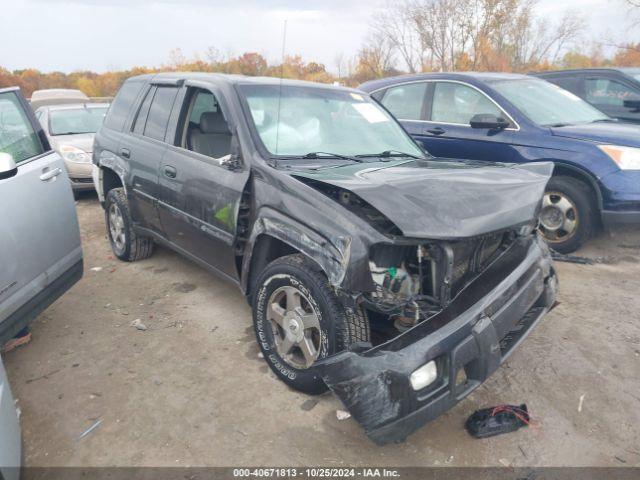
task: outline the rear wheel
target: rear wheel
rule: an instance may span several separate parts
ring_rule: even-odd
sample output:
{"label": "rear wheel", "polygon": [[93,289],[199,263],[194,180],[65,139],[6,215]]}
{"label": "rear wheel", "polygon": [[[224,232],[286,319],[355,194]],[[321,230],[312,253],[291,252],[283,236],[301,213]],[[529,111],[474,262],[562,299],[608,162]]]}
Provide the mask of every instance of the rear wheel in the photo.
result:
{"label": "rear wheel", "polygon": [[545,239],[551,248],[561,253],[570,253],[576,250],[594,234],[596,226],[594,204],[589,188],[582,182],[574,178],[566,176],[551,177],[544,195],[542,208],[539,218],[539,228]]}
{"label": "rear wheel", "polygon": [[138,235],[134,230],[127,199],[123,188],[116,188],[109,191],[106,197],[105,206],[105,218],[108,235],[114,255],[121,260],[130,262],[144,259],[149,257],[153,253],[154,243],[151,238]]}
{"label": "rear wheel", "polygon": [[253,299],[254,324],[258,343],[266,361],[277,376],[292,388],[306,393],[317,394],[324,392],[327,387],[311,366],[318,360],[343,350],[353,343],[369,340],[369,325],[364,311],[345,311],[326,277],[317,265],[301,255],[292,255],[273,260],[258,277],[256,294]]}

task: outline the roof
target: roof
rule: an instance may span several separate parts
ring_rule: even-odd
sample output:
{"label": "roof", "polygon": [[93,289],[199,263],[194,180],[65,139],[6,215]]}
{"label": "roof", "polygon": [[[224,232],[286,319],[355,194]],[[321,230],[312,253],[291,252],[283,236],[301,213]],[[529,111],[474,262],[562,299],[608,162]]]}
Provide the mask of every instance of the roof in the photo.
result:
{"label": "roof", "polygon": [[577,73],[600,72],[607,71],[612,72],[623,73],[640,72],[640,68],[628,67],[595,67],[591,68],[575,69],[553,70],[540,72],[532,72],[531,75],[542,76],[567,75]]}
{"label": "roof", "polygon": [[66,110],[82,108],[108,108],[110,103],[102,103],[85,102],[81,103],[78,103],[54,105],[45,105],[51,111]]}
{"label": "roof", "polygon": [[474,81],[473,80],[485,81],[508,80],[513,80],[530,78],[522,74],[489,72],[431,72],[429,73],[409,74],[367,82],[359,86],[360,89],[370,92],[391,85],[399,83],[415,81],[440,79],[445,80]]}
{"label": "roof", "polygon": [[89,97],[78,89],[46,89],[34,91],[30,100],[33,110],[45,105],[53,105],[69,103],[80,103],[89,101]]}
{"label": "roof", "polygon": [[296,86],[322,88],[349,91],[355,91],[355,89],[343,86],[299,80],[289,79],[281,79],[278,77],[254,76],[248,76],[232,74],[201,72],[164,72],[166,73],[150,74],[132,77],[128,80],[139,79],[155,82],[162,81],[196,80],[209,83],[213,85],[220,84],[235,85],[270,85],[277,86],[281,84],[284,86]]}

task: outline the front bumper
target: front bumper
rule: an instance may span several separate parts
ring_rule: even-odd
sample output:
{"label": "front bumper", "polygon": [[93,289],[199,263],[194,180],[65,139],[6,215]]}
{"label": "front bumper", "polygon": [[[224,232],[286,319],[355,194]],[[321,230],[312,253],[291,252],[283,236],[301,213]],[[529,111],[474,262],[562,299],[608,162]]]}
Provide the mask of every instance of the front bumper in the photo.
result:
{"label": "front bumper", "polygon": [[94,189],[94,181],[92,175],[92,170],[93,164],[89,163],[81,163],[65,161],[65,164],[71,184],[73,190],[90,190]]}
{"label": "front bumper", "polygon": [[[411,433],[453,406],[468,395],[493,373],[521,342],[555,302],[557,282],[548,249],[541,239],[528,237],[518,240],[468,286],[440,313],[384,344],[363,352],[345,351],[317,363],[317,368],[324,381],[341,400],[352,415],[364,428],[366,434],[378,445],[402,441]],[[438,368],[438,377],[432,384],[419,391],[413,391],[409,380],[411,373],[434,359]]]}
{"label": "front bumper", "polygon": [[627,224],[640,223],[640,170],[618,170],[605,176],[600,179],[603,199],[602,220],[603,224],[607,226],[617,224]]}

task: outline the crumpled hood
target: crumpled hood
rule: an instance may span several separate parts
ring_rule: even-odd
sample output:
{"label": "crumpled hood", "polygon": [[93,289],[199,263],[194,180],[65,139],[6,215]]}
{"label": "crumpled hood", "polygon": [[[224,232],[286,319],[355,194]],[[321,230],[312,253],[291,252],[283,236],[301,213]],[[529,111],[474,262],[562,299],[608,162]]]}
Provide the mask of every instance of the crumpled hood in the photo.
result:
{"label": "crumpled hood", "polygon": [[469,237],[507,228],[533,219],[536,215],[547,183],[553,171],[553,164],[549,162],[519,165],[468,165],[462,162],[429,160],[380,163],[363,163],[313,171],[298,169],[293,175],[333,185],[353,192],[391,220],[408,237],[439,239]]}
{"label": "crumpled hood", "polygon": [[57,151],[64,145],[68,145],[76,147],[88,153],[92,153],[93,149],[93,143],[95,134],[91,133],[86,134],[67,135],[51,136],[50,138],[50,142],[53,149]]}
{"label": "crumpled hood", "polygon": [[582,125],[574,125],[559,127],[551,127],[551,133],[555,136],[608,144],[636,147],[640,147],[640,125],[620,123],[602,122]]}

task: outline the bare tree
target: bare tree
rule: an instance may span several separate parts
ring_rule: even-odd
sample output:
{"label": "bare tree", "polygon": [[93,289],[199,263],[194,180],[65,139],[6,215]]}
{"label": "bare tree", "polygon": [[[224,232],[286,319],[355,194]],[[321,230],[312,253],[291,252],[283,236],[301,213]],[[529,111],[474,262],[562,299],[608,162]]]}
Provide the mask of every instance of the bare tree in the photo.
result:
{"label": "bare tree", "polygon": [[375,31],[370,35],[368,40],[364,47],[358,52],[357,58],[356,75],[366,79],[373,78],[379,78],[387,75],[394,70],[395,64],[394,48],[391,42],[383,35]]}
{"label": "bare tree", "polygon": [[413,15],[414,13],[412,3],[408,0],[402,0],[395,2],[388,1],[385,11],[374,16],[372,28],[381,36],[385,38],[395,50],[403,61],[410,73],[414,73],[422,68],[422,58],[424,51],[424,46],[415,27]]}
{"label": "bare tree", "polygon": [[[518,70],[526,69],[529,64],[545,61],[555,62],[569,43],[575,40],[584,27],[584,18],[574,13],[567,13],[556,26],[535,18],[535,0],[403,0],[394,4],[390,4],[384,12],[376,16],[372,25],[373,32],[385,39],[396,55],[403,60],[409,72],[431,69],[439,70],[474,69],[490,70],[508,68]],[[640,0],[625,0],[635,2]]]}
{"label": "bare tree", "polygon": [[224,59],[222,53],[219,49],[214,46],[209,46],[205,52],[205,57],[209,63],[213,66],[220,65],[218,64],[223,63]]}

